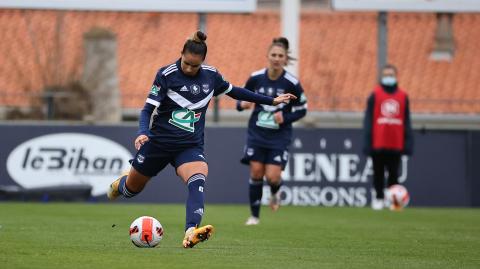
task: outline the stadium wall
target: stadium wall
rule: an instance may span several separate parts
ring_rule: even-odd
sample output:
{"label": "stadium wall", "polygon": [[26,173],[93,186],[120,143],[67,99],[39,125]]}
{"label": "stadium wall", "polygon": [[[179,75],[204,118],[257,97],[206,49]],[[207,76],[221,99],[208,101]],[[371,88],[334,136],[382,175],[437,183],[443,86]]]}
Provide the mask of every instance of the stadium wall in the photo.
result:
{"label": "stadium wall", "polygon": [[[95,125],[71,125],[59,123],[46,125],[32,124],[0,124],[3,142],[0,146],[0,199],[32,200],[28,194],[36,191],[44,193],[38,197],[45,201],[52,200],[49,192],[61,187],[61,193],[68,193],[69,188],[74,190],[79,186],[89,186],[92,195],[85,200],[96,201],[105,201],[105,193],[110,182],[123,171],[129,168],[128,160],[134,153],[133,142],[137,126]],[[350,128],[296,128],[289,163],[283,174],[285,184],[282,190],[283,203],[291,205],[326,206],[348,206],[361,207],[369,205],[372,194],[371,181],[372,172],[371,161],[361,153],[362,133],[360,129]],[[415,130],[415,153],[411,158],[403,157],[400,180],[410,191],[412,206],[444,206],[461,207],[480,206],[480,166],[480,130]],[[245,127],[209,127],[206,131],[206,153],[210,169],[207,185],[206,199],[208,203],[247,203],[248,167],[240,164],[245,138]],[[186,196],[186,189],[176,176],[173,169],[169,167],[152,180],[144,191],[129,202],[183,203]],[[266,203],[269,189],[265,188],[264,203]]]}

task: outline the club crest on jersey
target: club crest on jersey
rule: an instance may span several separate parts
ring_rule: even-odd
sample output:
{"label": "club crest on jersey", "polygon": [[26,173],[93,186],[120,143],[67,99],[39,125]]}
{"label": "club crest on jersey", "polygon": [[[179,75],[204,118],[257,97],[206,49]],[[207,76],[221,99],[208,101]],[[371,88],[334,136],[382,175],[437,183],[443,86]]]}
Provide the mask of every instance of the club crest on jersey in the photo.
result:
{"label": "club crest on jersey", "polygon": [[194,95],[196,95],[200,93],[200,87],[198,85],[194,84],[190,86],[190,92]]}
{"label": "club crest on jersey", "polygon": [[142,163],[144,162],[145,158],[143,155],[139,154],[137,156],[137,162],[141,164]]}
{"label": "club crest on jersey", "polygon": [[173,125],[183,130],[185,130],[193,133],[195,131],[194,124],[199,121],[199,120],[201,116],[201,112],[199,113],[195,113],[195,111],[193,111],[183,108],[185,109],[179,109],[172,112],[171,117],[168,122]]}
{"label": "club crest on jersey", "polygon": [[202,89],[205,94],[206,94],[210,91],[209,86],[209,84],[202,84]]}
{"label": "club crest on jersey", "polygon": [[158,96],[158,92],[160,91],[160,86],[154,85],[152,85],[150,93],[151,94],[155,96]]}
{"label": "club crest on jersey", "polygon": [[274,89],[270,87],[267,89],[267,95],[269,96],[273,96],[274,92]]}

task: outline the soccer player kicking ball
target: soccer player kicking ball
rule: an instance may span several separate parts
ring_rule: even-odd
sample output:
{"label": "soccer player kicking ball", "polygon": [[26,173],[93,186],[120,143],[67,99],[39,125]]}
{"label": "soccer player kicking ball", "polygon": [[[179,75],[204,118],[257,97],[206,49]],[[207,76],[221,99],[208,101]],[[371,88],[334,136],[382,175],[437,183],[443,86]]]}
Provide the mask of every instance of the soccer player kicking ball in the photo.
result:
{"label": "soccer player kicking ball", "polygon": [[291,94],[283,94],[274,98],[253,93],[245,89],[233,86],[223,79],[222,75],[212,66],[202,65],[207,53],[206,35],[202,32],[198,31],[184,43],[180,59],[169,65],[162,67],[157,73],[144,107],[140,115],[138,136],[135,140],[135,147],[138,151],[132,161],[132,167],[128,173],[123,175],[112,183],[107,194],[111,201],[120,196],[131,198],[140,193],[149,180],[170,164],[175,167],[177,174],[188,187],[188,197],[186,203],[186,213],[185,236],[182,243],[184,248],[190,248],[203,241],[209,239],[215,229],[212,225],[200,226],[204,211],[204,186],[208,171],[207,161],[204,154],[203,142],[206,110],[212,97],[226,94],[235,99],[270,105],[277,105],[297,98]]}

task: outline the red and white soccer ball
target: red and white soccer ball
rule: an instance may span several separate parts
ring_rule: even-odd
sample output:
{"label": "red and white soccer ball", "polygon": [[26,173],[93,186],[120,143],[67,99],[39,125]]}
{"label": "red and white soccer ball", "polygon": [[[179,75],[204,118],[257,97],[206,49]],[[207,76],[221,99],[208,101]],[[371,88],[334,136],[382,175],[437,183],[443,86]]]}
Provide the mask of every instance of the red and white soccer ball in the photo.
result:
{"label": "red and white soccer ball", "polygon": [[164,231],[162,226],[160,222],[156,219],[152,217],[148,216],[143,216],[138,218],[133,221],[130,227],[130,237],[133,244],[138,247],[147,248],[151,248],[157,246],[160,242],[162,240]]}
{"label": "red and white soccer ball", "polygon": [[396,184],[397,185],[393,185],[388,188],[387,196],[388,200],[390,203],[390,209],[394,210],[398,210],[402,209],[407,206],[410,200],[410,197],[408,192],[406,188],[402,185]]}

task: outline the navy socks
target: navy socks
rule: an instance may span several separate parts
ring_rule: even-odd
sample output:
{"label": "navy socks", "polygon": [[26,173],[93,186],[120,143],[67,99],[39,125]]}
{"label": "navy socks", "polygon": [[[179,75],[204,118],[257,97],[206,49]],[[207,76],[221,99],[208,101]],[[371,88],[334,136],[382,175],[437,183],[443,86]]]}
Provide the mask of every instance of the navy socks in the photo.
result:
{"label": "navy socks", "polygon": [[137,195],[140,192],[134,192],[130,190],[128,190],[128,188],[126,185],[126,180],[128,176],[126,175],[125,175],[121,177],[120,183],[118,189],[118,190],[123,196],[127,198],[131,198]]}
{"label": "navy socks", "polygon": [[188,191],[188,196],[186,204],[186,221],[185,230],[191,227],[195,227],[200,225],[204,212],[204,186],[206,177],[202,174],[198,173],[199,174],[192,175],[189,179],[187,183]]}
{"label": "navy socks", "polygon": [[279,180],[281,181],[276,185],[270,184],[270,186],[271,194],[274,195],[277,193],[282,185],[283,181]]}
{"label": "navy socks", "polygon": [[249,181],[249,199],[250,203],[251,215],[258,218],[259,216],[261,202],[263,191],[263,179],[252,179],[252,177]]}

